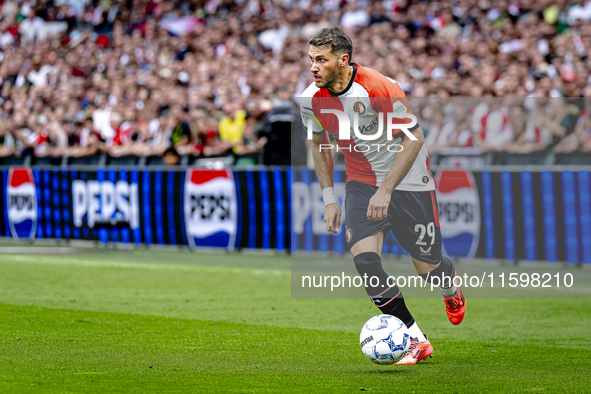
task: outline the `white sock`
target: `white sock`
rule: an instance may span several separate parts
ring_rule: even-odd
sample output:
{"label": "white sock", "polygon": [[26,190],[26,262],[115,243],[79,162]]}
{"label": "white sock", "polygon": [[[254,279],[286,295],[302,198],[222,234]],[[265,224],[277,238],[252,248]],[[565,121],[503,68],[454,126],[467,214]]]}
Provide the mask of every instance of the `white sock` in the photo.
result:
{"label": "white sock", "polygon": [[452,297],[456,294],[457,290],[457,287],[453,285],[452,286],[451,288],[443,289],[445,288],[440,288],[442,295],[448,298],[451,297]]}
{"label": "white sock", "polygon": [[418,326],[418,325],[415,321],[408,329],[411,338],[417,338],[419,342],[426,342],[427,340],[426,338]]}

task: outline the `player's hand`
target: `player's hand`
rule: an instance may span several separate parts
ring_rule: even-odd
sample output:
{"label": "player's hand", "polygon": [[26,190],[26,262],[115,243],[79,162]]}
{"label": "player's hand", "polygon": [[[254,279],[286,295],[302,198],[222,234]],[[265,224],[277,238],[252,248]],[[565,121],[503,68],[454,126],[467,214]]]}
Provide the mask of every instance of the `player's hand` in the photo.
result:
{"label": "player's hand", "polygon": [[337,203],[328,204],[325,208],[324,221],[325,222],[327,231],[337,234],[341,224],[341,209]]}
{"label": "player's hand", "polygon": [[391,194],[382,192],[383,191],[378,190],[370,200],[366,216],[371,221],[382,220],[387,218],[388,208],[390,204]]}

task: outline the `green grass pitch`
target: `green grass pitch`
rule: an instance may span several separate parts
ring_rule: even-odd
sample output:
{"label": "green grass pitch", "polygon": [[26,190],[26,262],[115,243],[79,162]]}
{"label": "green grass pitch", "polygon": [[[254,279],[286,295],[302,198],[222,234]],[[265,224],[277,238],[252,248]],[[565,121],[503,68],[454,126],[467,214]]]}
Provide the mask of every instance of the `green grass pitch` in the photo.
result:
{"label": "green grass pitch", "polygon": [[591,376],[591,299],[468,299],[467,315],[461,326],[452,326],[447,320],[441,299],[407,299],[407,304],[434,345],[434,357],[414,366],[377,366],[363,357],[358,344],[360,326],[379,311],[366,299],[293,299],[290,295],[289,256],[177,252],[162,250],[122,251],[103,250],[88,254],[66,255],[0,255],[0,393],[79,392],[136,392],[140,393],[189,392],[251,393],[265,392],[338,393],[368,391],[375,393],[435,393],[590,392]]}

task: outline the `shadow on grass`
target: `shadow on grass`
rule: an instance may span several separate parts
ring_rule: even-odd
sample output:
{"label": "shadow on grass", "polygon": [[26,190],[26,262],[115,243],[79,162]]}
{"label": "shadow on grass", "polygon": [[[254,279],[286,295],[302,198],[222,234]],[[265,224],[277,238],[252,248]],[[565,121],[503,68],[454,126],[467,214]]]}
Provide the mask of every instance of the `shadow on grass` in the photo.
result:
{"label": "shadow on grass", "polygon": [[411,373],[412,372],[410,368],[403,367],[397,366],[384,366],[384,368],[376,369],[367,371],[362,371],[361,374],[366,374],[371,376],[380,375],[400,374],[404,374]]}
{"label": "shadow on grass", "polygon": [[438,364],[437,362],[429,361],[428,363],[420,362],[415,365],[387,365],[381,366],[384,368],[378,368],[367,371],[361,371],[361,373],[372,375],[396,374],[405,373],[413,373],[417,371],[417,369],[423,369],[437,366]]}

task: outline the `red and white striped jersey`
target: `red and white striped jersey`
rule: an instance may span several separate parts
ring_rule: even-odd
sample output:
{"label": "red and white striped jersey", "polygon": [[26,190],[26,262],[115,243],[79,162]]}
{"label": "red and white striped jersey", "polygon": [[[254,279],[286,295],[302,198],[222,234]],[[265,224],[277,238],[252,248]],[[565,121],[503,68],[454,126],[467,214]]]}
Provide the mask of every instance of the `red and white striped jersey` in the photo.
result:
{"label": "red and white striped jersey", "polygon": [[541,129],[537,127],[536,128],[535,122],[531,118],[526,121],[525,139],[528,141],[536,143],[540,143],[544,142],[544,135]]}
{"label": "red and white striped jersey", "polygon": [[584,108],[580,113],[577,120],[577,125],[582,128],[582,137],[583,137],[585,141],[591,141],[591,119],[589,119],[590,112],[588,108]]}
{"label": "red and white striped jersey", "polygon": [[[386,138],[386,113],[412,113],[404,93],[396,81],[386,77],[374,70],[353,63],[354,72],[349,85],[340,93],[336,94],[325,88],[319,88],[313,83],[304,91],[299,99],[301,114],[304,126],[308,127],[308,119],[312,119],[312,132],[317,135],[328,131],[335,139],[339,151],[343,151],[347,172],[347,181],[358,181],[365,184],[379,186],[392,167],[396,155],[397,147],[402,141],[404,133],[395,131],[391,139]],[[406,176],[397,186],[395,190],[412,191],[426,191],[435,190],[435,181],[429,170],[429,160],[426,148],[423,145],[412,167]],[[337,117],[332,114],[322,114],[321,109],[334,109],[345,112],[350,120],[351,128],[350,139],[339,139],[339,125]],[[355,112],[358,117],[358,131],[367,138],[362,140],[353,130]],[[379,125],[379,113],[384,113],[383,132],[377,137]],[[410,119],[394,119],[397,124],[410,123]],[[370,140],[366,140],[373,136],[377,138]]]}
{"label": "red and white striped jersey", "polygon": [[481,102],[472,112],[473,117],[472,124],[473,132],[479,134],[482,140],[486,142],[487,144],[498,147],[502,146],[505,142],[509,141],[513,136],[509,121],[508,108],[503,106],[494,110],[490,110],[488,104],[485,102]]}

